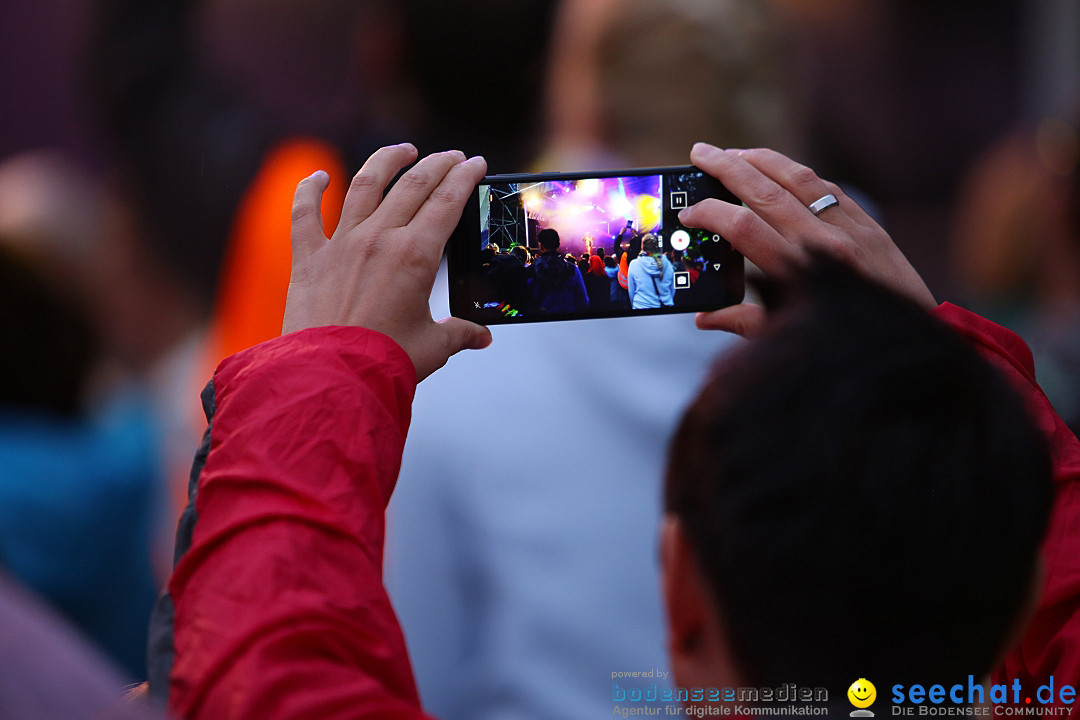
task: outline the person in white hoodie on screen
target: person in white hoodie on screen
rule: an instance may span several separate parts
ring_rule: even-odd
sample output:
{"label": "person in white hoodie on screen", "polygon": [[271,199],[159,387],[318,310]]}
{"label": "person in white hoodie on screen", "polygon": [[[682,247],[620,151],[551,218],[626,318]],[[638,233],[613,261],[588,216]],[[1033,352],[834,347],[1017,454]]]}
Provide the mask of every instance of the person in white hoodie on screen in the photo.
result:
{"label": "person in white hoodie on screen", "polygon": [[649,309],[674,305],[674,266],[660,251],[659,242],[653,234],[649,233],[643,237],[641,255],[630,262],[628,269],[628,287],[633,309]]}

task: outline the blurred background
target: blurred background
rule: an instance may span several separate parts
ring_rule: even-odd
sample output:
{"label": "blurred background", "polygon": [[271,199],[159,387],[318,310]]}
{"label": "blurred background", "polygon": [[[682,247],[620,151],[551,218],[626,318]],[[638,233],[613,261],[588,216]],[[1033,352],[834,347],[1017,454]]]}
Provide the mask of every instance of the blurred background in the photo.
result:
{"label": "blurred background", "polygon": [[[423,153],[451,148],[488,157],[491,173],[685,163],[691,143],[702,139],[727,147],[769,143],[813,167],[866,202],[941,299],[963,304],[1021,332],[1036,353],[1041,383],[1072,428],[1080,427],[1080,6],[1075,0],[657,0],[515,0],[55,0],[36,4],[0,2],[0,303],[0,566],[72,620],[136,680],[146,675],[142,649],[149,608],[171,565],[172,533],[186,494],[188,465],[202,430],[197,392],[223,356],[278,334],[289,268],[288,211],[296,180],[321,167],[333,175],[324,213],[331,224],[350,175],[380,144],[412,140]],[[421,687],[449,718],[460,703],[433,661],[418,663]],[[705,352],[683,368],[661,418],[672,417],[709,362]],[[430,598],[401,582],[406,632]],[[634,521],[643,546],[651,542],[651,510]],[[664,430],[658,423],[651,442],[662,454]],[[419,408],[433,418],[436,427],[446,408]],[[507,383],[534,382],[527,369]],[[463,639],[454,652],[480,652]],[[468,568],[454,573],[476,583]]]}

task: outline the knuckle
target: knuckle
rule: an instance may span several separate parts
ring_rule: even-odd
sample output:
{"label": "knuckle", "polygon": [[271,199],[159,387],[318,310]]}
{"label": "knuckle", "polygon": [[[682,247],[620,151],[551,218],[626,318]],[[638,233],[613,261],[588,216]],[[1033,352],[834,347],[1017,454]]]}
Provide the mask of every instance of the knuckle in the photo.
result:
{"label": "knuckle", "polygon": [[401,271],[410,277],[417,278],[426,276],[433,267],[429,251],[425,244],[421,239],[414,236],[410,242],[395,242],[393,251],[395,260]]}
{"label": "knuckle", "polygon": [[817,175],[811,168],[804,166],[800,166],[794,169],[790,175],[789,180],[793,187],[806,189],[818,187],[820,180]]}
{"label": "knuckle", "polygon": [[368,262],[376,258],[380,252],[380,247],[382,244],[378,236],[372,236],[356,244],[356,251],[358,258],[361,262]]}
{"label": "knuckle", "polygon": [[433,190],[430,195],[431,199],[441,204],[455,204],[458,200],[458,194],[452,189],[443,185],[440,185]]}
{"label": "knuckle", "polygon": [[417,170],[411,170],[400,177],[397,184],[408,190],[422,189],[429,185],[431,180],[430,175],[425,172]]}
{"label": "knuckle", "polygon": [[426,258],[426,254],[421,250],[420,243],[415,242],[402,246],[400,259],[403,265],[410,268],[419,268],[424,266]]}
{"label": "knuckle", "polygon": [[350,190],[357,191],[365,191],[374,188],[377,183],[377,179],[374,175],[361,171],[354,175],[350,183]]}
{"label": "knuckle", "polygon": [[297,200],[293,205],[291,215],[292,223],[299,223],[307,219],[316,213],[316,205],[312,202],[305,200]]}
{"label": "knuckle", "polygon": [[787,193],[782,187],[776,184],[769,184],[760,190],[757,196],[758,204],[765,206],[776,206],[782,201]]}
{"label": "knuckle", "polygon": [[826,252],[831,256],[847,264],[853,263],[856,258],[856,248],[854,244],[845,238],[842,238],[831,235],[818,241],[815,245],[822,250]]}
{"label": "knuckle", "polygon": [[733,212],[731,219],[731,234],[736,237],[741,237],[751,235],[755,229],[758,219],[755,213],[749,209],[744,207],[740,207]]}

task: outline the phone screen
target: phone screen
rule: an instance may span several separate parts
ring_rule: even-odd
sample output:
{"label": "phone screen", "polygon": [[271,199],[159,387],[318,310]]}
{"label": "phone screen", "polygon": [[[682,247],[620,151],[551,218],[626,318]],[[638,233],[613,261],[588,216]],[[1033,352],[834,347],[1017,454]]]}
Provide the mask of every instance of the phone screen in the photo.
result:
{"label": "phone screen", "polygon": [[679,224],[678,211],[711,196],[739,203],[716,179],[692,166],[591,173],[558,173],[485,177],[473,194],[448,245],[451,313],[479,323],[492,324],[712,310],[740,302],[743,296],[743,260],[721,235]]}

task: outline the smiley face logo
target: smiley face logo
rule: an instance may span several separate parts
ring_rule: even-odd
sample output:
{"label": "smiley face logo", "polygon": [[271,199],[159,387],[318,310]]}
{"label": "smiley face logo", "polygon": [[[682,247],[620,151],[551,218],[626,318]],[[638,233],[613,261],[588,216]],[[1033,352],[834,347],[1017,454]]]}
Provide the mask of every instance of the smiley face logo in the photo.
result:
{"label": "smiley face logo", "polygon": [[876,698],[876,688],[872,683],[864,678],[860,678],[853,683],[848,689],[847,694],[849,700],[854,707],[862,709],[866,708],[873,704]]}

